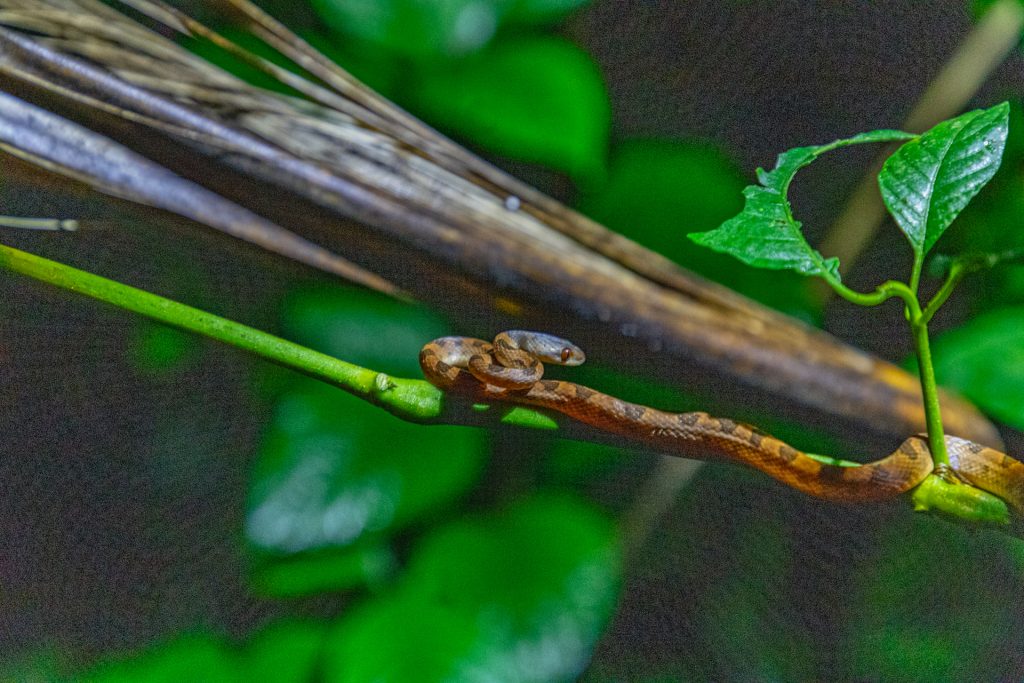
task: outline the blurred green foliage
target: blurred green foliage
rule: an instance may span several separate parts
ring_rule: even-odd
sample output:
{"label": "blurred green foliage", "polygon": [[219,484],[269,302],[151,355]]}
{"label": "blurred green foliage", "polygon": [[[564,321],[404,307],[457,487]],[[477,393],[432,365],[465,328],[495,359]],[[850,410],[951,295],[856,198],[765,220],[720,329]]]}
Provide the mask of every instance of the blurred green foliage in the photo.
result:
{"label": "blurred green foliage", "polygon": [[589,0],[435,0],[431,2],[419,2],[415,0],[312,0],[312,4],[326,23],[341,36],[355,37],[375,46],[419,60],[448,56],[461,56],[483,48],[503,25],[526,25],[541,26],[558,21],[574,10],[586,4]]}
{"label": "blurred green foliage", "polygon": [[858,607],[847,624],[851,658],[851,679],[927,681],[1005,680],[1006,662],[992,651],[998,651],[997,635],[1011,630],[1016,615],[1001,602],[1005,599],[999,590],[977,590],[996,576],[1012,575],[1021,541],[1005,539],[993,544],[993,536],[969,533],[934,519],[914,516],[891,523],[879,557],[867,557],[859,574],[859,585],[851,587],[858,597]]}
{"label": "blurred green foliage", "polygon": [[958,391],[994,417],[1019,429],[1024,429],[1024,307],[1014,306],[990,311],[941,336],[936,342],[934,351],[936,375],[940,383]]}
{"label": "blurred green foliage", "polygon": [[537,163],[568,174],[579,182],[592,183],[604,174],[611,115],[607,96],[597,67],[586,53],[564,40],[545,37],[501,41],[480,53],[456,62],[439,64],[433,69],[423,72],[409,99],[410,107],[425,118],[495,154],[524,161]]}
{"label": "blurred green foliage", "polygon": [[392,592],[349,612],[326,644],[325,678],[346,682],[390,680],[476,680],[484,671],[488,680],[516,682],[570,680],[582,669],[615,603],[619,568],[614,530],[606,515],[574,496],[541,496],[524,500],[496,513],[463,519],[433,530],[418,543],[404,575]]}
{"label": "blurred green foliage", "polygon": [[235,681],[238,677],[238,667],[234,653],[227,649],[219,639],[207,633],[196,633],[182,636],[127,659],[110,661],[102,664],[92,671],[82,675],[80,680],[92,683],[129,683],[133,681],[143,681],[147,683],[177,683],[190,680],[200,680],[210,683]]}
{"label": "blurred green foliage", "polygon": [[172,370],[193,359],[198,355],[198,340],[193,336],[171,327],[140,318],[136,326],[136,335],[129,347],[132,363],[140,373],[152,375],[162,374]]}
{"label": "blurred green foliage", "polygon": [[436,527],[419,541],[397,582],[347,610],[334,624],[285,621],[270,626],[240,646],[208,634],[184,636],[134,656],[104,662],[83,678],[92,681],[287,681],[318,680],[350,683],[380,681],[476,681],[484,671],[489,681],[569,681],[583,668],[617,600],[620,562],[614,526],[607,515],[575,495],[538,495],[489,514],[465,517]]}
{"label": "blurred green foliage", "polygon": [[[454,427],[425,428],[400,421],[375,407],[313,380],[300,380],[276,399],[276,408],[261,445],[254,468],[245,527],[246,538],[257,553],[261,591],[280,595],[347,587],[376,577],[389,563],[380,561],[379,539],[449,504],[473,484],[482,466],[482,433]],[[425,312],[372,293],[346,289],[298,292],[287,301],[282,316],[285,335],[297,342],[355,363],[409,377],[418,373],[418,352],[423,343],[447,332],[439,320]],[[285,560],[290,571],[267,571],[276,558]],[[348,565],[326,550],[354,552]],[[295,554],[316,553],[316,557],[296,565]],[[305,591],[300,578],[310,582]]]}
{"label": "blurred green foliage", "polygon": [[276,622],[253,635],[241,649],[238,679],[244,681],[272,680],[276,683],[300,683],[316,679],[323,641],[329,625],[318,621],[286,619]]}
{"label": "blurred green foliage", "polygon": [[713,230],[743,207],[742,191],[747,182],[741,172],[718,147],[707,143],[661,139],[637,139],[622,142],[614,148],[607,182],[581,195],[580,206],[582,211],[601,223],[674,260],[681,265],[773,307],[811,322],[818,318],[811,293],[804,278],[791,273],[768,273],[702,247],[683,237],[686,233]]}

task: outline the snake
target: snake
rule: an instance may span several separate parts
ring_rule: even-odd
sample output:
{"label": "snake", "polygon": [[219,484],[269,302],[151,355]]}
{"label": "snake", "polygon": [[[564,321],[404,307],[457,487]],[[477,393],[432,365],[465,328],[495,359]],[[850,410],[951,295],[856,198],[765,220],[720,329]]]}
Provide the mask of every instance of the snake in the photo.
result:
{"label": "snake", "polygon": [[[432,340],[422,348],[419,358],[425,378],[437,388],[479,401],[504,401],[555,411],[598,430],[641,443],[661,453],[699,459],[721,459],[751,467],[798,491],[827,501],[858,503],[889,499],[913,489],[935,470],[926,435],[909,436],[893,453],[876,461],[859,464],[838,464],[807,454],[753,426],[701,412],[674,413],[636,404],[576,383],[543,378],[544,365],[577,366],[585,361],[585,353],[572,342],[549,334],[523,330],[512,330],[500,333],[490,342],[470,337],[450,336]],[[1024,512],[1024,464],[997,450],[959,437],[944,435],[950,461],[949,470],[965,482],[999,497],[1020,512]]]}

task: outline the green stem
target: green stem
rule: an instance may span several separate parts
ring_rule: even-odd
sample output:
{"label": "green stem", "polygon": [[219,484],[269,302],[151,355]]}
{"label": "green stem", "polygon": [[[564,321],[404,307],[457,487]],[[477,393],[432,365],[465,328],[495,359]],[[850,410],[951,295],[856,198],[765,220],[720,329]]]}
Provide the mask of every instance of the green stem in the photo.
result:
{"label": "green stem", "polygon": [[922,274],[923,264],[924,259],[922,253],[915,252],[911,275],[909,283],[910,290],[916,298],[918,292],[921,274]]}
{"label": "green stem", "polygon": [[921,315],[922,320],[926,325],[931,319],[935,313],[947,300],[955,288],[967,273],[967,269],[961,263],[953,263],[943,284],[926,306]]}
{"label": "green stem", "polygon": [[120,283],[0,244],[0,266],[50,284],[91,297],[164,323],[226,343],[275,363],[331,384],[385,409],[399,417],[414,422],[437,422],[467,424],[483,424],[491,421],[533,428],[553,429],[559,424],[546,414],[523,407],[470,405],[446,401],[444,393],[426,381],[395,377],[349,363],[250,327]]}
{"label": "green stem", "polygon": [[911,313],[911,323],[919,369],[930,450],[935,465],[949,465],[949,458],[946,448],[936,381],[931,356],[927,324],[919,310],[916,314]]}
{"label": "green stem", "polygon": [[919,308],[916,296],[904,283],[890,280],[878,286],[873,292],[865,293],[855,291],[845,286],[836,278],[830,275],[825,275],[824,278],[833,289],[843,298],[855,304],[863,306],[875,306],[895,297],[901,298],[908,308]]}
{"label": "green stem", "polygon": [[[329,383],[387,410],[398,417],[413,422],[491,426],[502,425],[558,431],[559,436],[600,443],[608,443],[608,435],[570,420],[521,406],[473,404],[450,398],[427,381],[399,378],[355,365],[246,326],[123,284],[0,244],[0,266],[50,284],[91,297],[178,328],[206,336],[250,352],[273,362]],[[915,331],[933,456],[937,462],[947,462],[926,330],[915,298],[907,305],[914,315]],[[896,295],[906,300],[907,288],[901,283],[887,283],[873,294],[865,295],[850,291],[854,297],[879,302]],[[978,503],[971,502],[952,509],[952,514],[969,520],[977,517]],[[811,455],[823,462],[855,467],[857,463]]]}
{"label": "green stem", "polygon": [[120,283],[0,244],[0,266],[56,286],[76,292],[179,328],[215,339],[333,384],[368,399],[377,391],[377,373],[345,362],[255,329]]}
{"label": "green stem", "polygon": [[959,269],[951,270],[949,278],[923,312],[913,289],[898,281],[887,281],[870,293],[860,293],[848,288],[833,277],[825,277],[827,281],[839,295],[853,303],[865,306],[874,306],[894,297],[901,298],[905,305],[906,315],[912,330],[919,369],[930,450],[935,464],[949,465],[949,458],[945,443],[937,388],[931,356],[927,324],[937,308],[946,300],[959,279]]}

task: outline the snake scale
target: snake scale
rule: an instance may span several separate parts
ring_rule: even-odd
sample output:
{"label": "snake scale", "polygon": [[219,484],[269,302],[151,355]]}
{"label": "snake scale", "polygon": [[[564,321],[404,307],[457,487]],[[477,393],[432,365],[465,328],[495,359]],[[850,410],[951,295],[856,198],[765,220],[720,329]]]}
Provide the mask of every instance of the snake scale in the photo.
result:
{"label": "snake scale", "polygon": [[[419,361],[427,379],[438,388],[485,401],[500,400],[557,411],[594,428],[640,442],[664,453],[701,459],[717,457],[750,466],[799,491],[828,501],[867,502],[891,498],[916,487],[934,468],[926,437],[919,435],[911,436],[887,457],[855,467],[825,463],[752,426],[700,412],[672,413],[632,403],[572,382],[543,379],[544,363],[575,366],[586,360],[583,351],[570,342],[544,333],[516,330],[499,333],[492,343],[468,337],[443,337],[424,345]],[[969,484],[1002,498],[1019,512],[1024,511],[1024,464],[994,449],[956,437],[945,436],[952,470]]]}

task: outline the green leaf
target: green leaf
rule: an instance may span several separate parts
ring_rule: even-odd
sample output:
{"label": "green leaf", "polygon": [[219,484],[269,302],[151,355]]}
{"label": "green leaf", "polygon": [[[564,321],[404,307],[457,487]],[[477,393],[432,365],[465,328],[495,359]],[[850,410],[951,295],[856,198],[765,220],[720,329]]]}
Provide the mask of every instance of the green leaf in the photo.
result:
{"label": "green leaf", "polygon": [[559,21],[569,14],[582,7],[589,4],[591,0],[516,0],[507,16],[507,21],[532,25],[541,24],[547,24]]}
{"label": "green leaf", "polygon": [[946,229],[995,173],[1001,162],[1008,132],[1009,104],[1005,102],[989,109],[972,111],[939,124],[924,134],[900,147],[885,163],[879,175],[879,184],[884,202],[918,257],[927,253]]}
{"label": "green leaf", "polygon": [[432,605],[416,602],[403,592],[380,597],[348,610],[334,633],[328,636],[321,669],[321,679],[325,683],[399,683],[405,681],[419,681],[425,683],[436,681],[457,682],[471,679],[459,669],[460,663],[471,658],[481,631],[477,615],[460,611],[437,609]]}
{"label": "green leaf", "polygon": [[139,319],[134,330],[134,338],[129,346],[130,359],[136,370],[143,374],[153,376],[165,374],[179,368],[185,363],[197,357],[200,346],[196,337],[174,328],[144,319]]}
{"label": "green leaf", "polygon": [[977,533],[931,518],[917,515],[889,517],[885,525],[887,533],[881,544],[849,572],[855,582],[845,587],[852,608],[843,622],[847,635],[835,645],[846,653],[845,680],[969,681],[1000,680],[1007,677],[1006,660],[992,656],[992,635],[1013,631],[1015,611],[1005,606],[1016,604],[1018,595],[1012,586],[991,583],[992,572],[1003,572],[1012,577],[1013,549],[1021,544],[996,534]]}
{"label": "green leaf", "polygon": [[215,636],[205,634],[182,636],[172,641],[158,645],[135,655],[107,661],[76,679],[93,683],[177,683],[181,681],[202,681],[212,683],[234,683],[238,680],[236,655]]}
{"label": "green leaf", "polygon": [[1000,252],[1007,249],[1024,247],[1024,231],[1020,231],[1020,217],[1024,212],[1024,122],[1024,112],[1019,102],[1012,102],[1010,108],[1008,133],[1000,167],[991,180],[945,232],[942,238],[942,244],[945,250],[953,254],[965,252]]}
{"label": "green leaf", "polygon": [[284,396],[273,415],[266,438],[260,448],[251,486],[245,528],[248,540],[266,551],[284,554],[351,546],[364,539],[399,528],[445,503],[468,488],[478,474],[483,452],[480,432],[454,427],[424,427],[401,422],[382,411],[317,382],[304,381],[301,387]]}
{"label": "green leaf", "polygon": [[243,675],[238,679],[252,681],[272,681],[276,683],[303,683],[317,679],[316,672],[318,657],[328,629],[323,623],[287,620],[274,623],[254,635],[243,650],[241,659]]}
{"label": "green leaf", "polygon": [[1011,249],[1000,252],[967,252],[954,257],[944,254],[935,254],[928,266],[928,273],[935,278],[946,276],[955,266],[965,273],[971,273],[990,269],[1002,264],[1012,264],[1024,261],[1024,249]]}
{"label": "green leaf", "polygon": [[855,144],[910,139],[912,134],[890,130],[876,130],[822,145],[796,148],[780,154],[772,171],[756,170],[760,185],[750,185],[744,191],[746,201],[742,212],[712,231],[688,234],[691,240],[722,253],[727,253],[752,266],[773,269],[790,269],[804,275],[813,275],[839,280],[838,262],[836,258],[826,259],[807,242],[801,231],[801,223],[794,218],[787,197],[788,190],[796,173],[826,152],[837,148]]}
{"label": "green leaf", "polygon": [[389,0],[312,0],[312,5],[329,27],[346,36],[353,37],[383,46],[390,50],[419,59],[431,56],[451,56],[467,54],[484,46],[493,36],[513,0]]}
{"label": "green leaf", "polygon": [[940,384],[956,390],[994,417],[1019,429],[1024,429],[1024,306],[993,310],[936,339],[933,345],[933,358],[936,375]]}
{"label": "green leaf", "polygon": [[422,73],[410,95],[412,108],[421,116],[439,127],[492,153],[523,161],[541,164],[586,181],[604,174],[611,117],[609,102],[599,70],[587,54],[565,40],[552,38],[500,41],[484,52]]}
{"label": "green leaf", "polygon": [[324,667],[325,680],[352,683],[367,681],[471,681],[569,681],[581,671],[612,612],[619,583],[619,560],[612,520],[579,498],[543,496],[519,503],[503,512],[454,522],[432,533],[416,547],[407,572],[393,594],[366,604],[346,615],[327,646]]}
{"label": "green leaf", "polygon": [[[292,595],[345,587],[379,578],[390,562],[379,547],[389,534],[442,507],[467,490],[477,478],[485,455],[480,431],[454,427],[424,427],[403,422],[322,382],[300,379],[279,398],[258,452],[250,487],[244,534],[258,557],[253,579],[261,594]],[[309,291],[290,297],[283,316],[285,337],[365,366],[405,375],[418,373],[418,352],[424,342],[448,332],[431,313],[373,294],[344,289],[331,291]],[[338,556],[341,549],[351,553],[350,557]]]}
{"label": "green leaf", "polygon": [[374,586],[380,584],[392,574],[396,563],[393,554],[386,545],[366,542],[339,549],[307,552],[284,557],[275,555],[257,558],[250,570],[249,583],[254,593],[263,597],[284,598],[304,597],[364,585]]}

